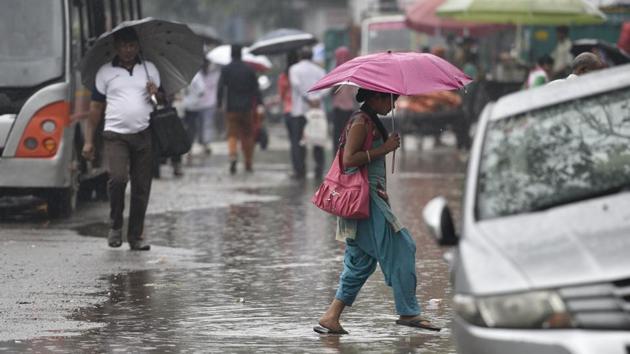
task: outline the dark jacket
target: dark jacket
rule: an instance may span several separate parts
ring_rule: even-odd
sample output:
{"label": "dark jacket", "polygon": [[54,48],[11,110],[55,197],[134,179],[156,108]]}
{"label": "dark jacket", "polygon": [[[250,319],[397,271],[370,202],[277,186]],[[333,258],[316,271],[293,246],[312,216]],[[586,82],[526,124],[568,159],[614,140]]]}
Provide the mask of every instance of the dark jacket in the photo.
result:
{"label": "dark jacket", "polygon": [[252,110],[255,104],[262,104],[262,100],[256,75],[253,69],[243,62],[239,60],[234,60],[229,64],[222,68],[217,89],[217,103],[218,107],[223,107],[223,100],[226,96],[227,102],[226,110],[229,112],[242,112]]}

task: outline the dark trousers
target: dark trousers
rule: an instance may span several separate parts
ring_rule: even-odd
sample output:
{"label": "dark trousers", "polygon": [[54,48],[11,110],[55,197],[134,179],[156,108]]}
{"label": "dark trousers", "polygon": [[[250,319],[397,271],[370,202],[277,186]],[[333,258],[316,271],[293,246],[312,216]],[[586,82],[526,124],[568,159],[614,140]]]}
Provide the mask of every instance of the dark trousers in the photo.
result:
{"label": "dark trousers", "polygon": [[[306,147],[301,142],[303,136],[304,128],[306,124],[306,118],[303,116],[288,116],[286,121],[289,134],[291,159],[294,172],[298,177],[304,177],[306,174],[306,164],[305,160],[306,154]],[[324,157],[324,150],[322,146],[313,146],[313,156],[315,163],[315,177],[321,177],[323,173]]]}
{"label": "dark trousers", "polygon": [[153,163],[151,133],[149,128],[141,132],[133,134],[121,134],[108,131],[104,132],[105,150],[108,161],[109,173],[108,185],[110,197],[110,212],[111,228],[117,230],[122,228],[126,185],[129,180],[131,184],[131,194],[127,238],[130,243],[143,238],[144,221],[150,193],[152,177],[152,161]]}
{"label": "dark trousers", "polygon": [[184,118],[184,122],[191,142],[197,142],[202,145],[206,144],[204,133],[205,126],[204,117],[203,111],[190,111],[186,110]]}

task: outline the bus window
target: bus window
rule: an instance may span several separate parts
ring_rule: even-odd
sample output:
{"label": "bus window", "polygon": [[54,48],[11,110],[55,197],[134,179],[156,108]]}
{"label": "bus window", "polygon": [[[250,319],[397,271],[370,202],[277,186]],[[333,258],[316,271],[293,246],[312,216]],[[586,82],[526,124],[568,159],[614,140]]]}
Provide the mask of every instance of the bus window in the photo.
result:
{"label": "bus window", "polygon": [[0,11],[0,87],[32,87],[62,76],[64,72],[64,20],[63,3],[59,1],[19,0],[4,0],[3,7],[11,11]]}
{"label": "bus window", "polygon": [[420,35],[407,28],[405,23],[404,16],[390,15],[392,16],[376,16],[364,20],[362,24],[361,42],[362,54],[367,54],[388,51],[386,50],[399,51],[417,51],[420,44],[426,42],[426,36]]}

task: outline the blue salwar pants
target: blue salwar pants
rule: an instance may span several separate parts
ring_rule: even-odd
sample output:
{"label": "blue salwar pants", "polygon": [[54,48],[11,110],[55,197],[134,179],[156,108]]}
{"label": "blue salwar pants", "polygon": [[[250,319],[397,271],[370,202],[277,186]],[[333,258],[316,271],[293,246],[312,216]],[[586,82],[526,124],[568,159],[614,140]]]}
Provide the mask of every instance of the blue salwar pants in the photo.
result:
{"label": "blue salwar pants", "polygon": [[339,287],[336,294],[336,298],[348,306],[352,305],[360,289],[379,264],[384,275],[387,285],[391,287],[393,291],[397,313],[402,316],[415,316],[420,314],[420,308],[416,297],[415,242],[405,227],[396,233],[375,204],[371,201],[371,214],[370,218],[358,221],[355,239],[346,238],[346,248],[344,258],[344,268],[340,278]]}

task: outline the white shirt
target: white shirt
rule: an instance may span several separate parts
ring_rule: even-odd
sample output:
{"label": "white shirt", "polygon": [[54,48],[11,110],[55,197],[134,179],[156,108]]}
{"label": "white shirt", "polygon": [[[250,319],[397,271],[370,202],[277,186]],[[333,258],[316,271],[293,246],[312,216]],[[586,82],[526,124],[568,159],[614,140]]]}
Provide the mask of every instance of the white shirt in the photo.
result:
{"label": "white shirt", "polygon": [[311,93],[307,92],[313,85],[325,75],[325,71],[321,67],[309,60],[303,59],[289,68],[289,79],[291,87],[292,106],[291,115],[295,117],[298,116],[303,116],[309,108],[304,99],[306,96],[310,99],[320,99],[324,92],[320,91]]}
{"label": "white shirt", "polygon": [[160,87],[160,78],[158,70],[152,62],[145,61],[149,75],[148,78],[142,63],[136,63],[131,71],[121,66],[115,66],[110,62],[104,65],[98,70],[95,80],[95,87],[98,92],[106,97],[105,124],[104,130],[124,134],[132,134],[145,130],[149,125],[149,116],[153,109],[150,103],[146,86],[148,81],[152,81],[156,86]]}
{"label": "white shirt", "polygon": [[572,80],[578,77],[578,75],[572,73],[565,78],[564,79],[560,79],[554,80],[548,83],[547,85],[554,85],[558,83],[564,82],[568,80]]}
{"label": "white shirt", "polygon": [[219,70],[211,70],[205,76],[201,70],[194,76],[191,83],[186,90],[186,94],[183,100],[183,103],[186,110],[191,111],[199,111],[211,108],[216,105],[216,93],[220,72]]}
{"label": "white shirt", "polygon": [[554,73],[570,68],[573,60],[573,55],[571,54],[572,42],[567,38],[557,44],[553,51],[551,55],[554,60],[553,69]]}

